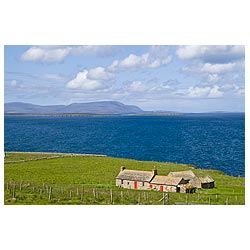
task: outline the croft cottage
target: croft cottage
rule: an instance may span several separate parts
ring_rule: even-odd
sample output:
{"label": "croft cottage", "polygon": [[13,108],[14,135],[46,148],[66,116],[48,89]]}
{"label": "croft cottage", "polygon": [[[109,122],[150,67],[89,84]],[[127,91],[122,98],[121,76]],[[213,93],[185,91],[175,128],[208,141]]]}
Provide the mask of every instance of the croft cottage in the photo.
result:
{"label": "croft cottage", "polygon": [[207,176],[203,178],[196,177],[194,173],[190,170],[187,171],[171,172],[166,176],[161,176],[157,174],[157,170],[155,168],[151,171],[129,170],[122,166],[120,172],[116,178],[116,186],[130,189],[151,190],[155,190],[163,192],[172,192],[189,193],[194,193],[196,188],[214,188],[214,181],[211,177]]}

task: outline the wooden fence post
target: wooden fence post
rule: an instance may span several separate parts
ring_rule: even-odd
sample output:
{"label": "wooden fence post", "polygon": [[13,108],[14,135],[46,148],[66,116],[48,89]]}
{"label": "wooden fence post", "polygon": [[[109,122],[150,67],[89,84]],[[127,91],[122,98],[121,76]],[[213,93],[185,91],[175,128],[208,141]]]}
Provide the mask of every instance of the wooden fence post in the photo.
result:
{"label": "wooden fence post", "polygon": [[163,199],[162,197],[163,201],[163,205],[165,205],[165,193],[163,191]]}
{"label": "wooden fence post", "polygon": [[71,189],[69,193],[70,199],[72,199],[72,191]]}
{"label": "wooden fence post", "polygon": [[110,189],[110,202],[112,205],[113,201],[113,196],[112,189]]}
{"label": "wooden fence post", "polygon": [[77,186],[76,193],[77,197],[79,195],[79,191]]}
{"label": "wooden fence post", "polygon": [[52,186],[50,186],[49,191],[49,200],[51,200],[52,196]]}
{"label": "wooden fence post", "polygon": [[84,185],[82,185],[81,194],[81,201],[83,201],[84,195]]}
{"label": "wooden fence post", "polygon": [[96,188],[95,189],[95,194],[97,200],[98,198],[98,192]]}
{"label": "wooden fence post", "polygon": [[138,205],[140,205],[140,192],[138,195]]}
{"label": "wooden fence post", "polygon": [[16,198],[16,185],[14,183],[13,192],[13,198]]}

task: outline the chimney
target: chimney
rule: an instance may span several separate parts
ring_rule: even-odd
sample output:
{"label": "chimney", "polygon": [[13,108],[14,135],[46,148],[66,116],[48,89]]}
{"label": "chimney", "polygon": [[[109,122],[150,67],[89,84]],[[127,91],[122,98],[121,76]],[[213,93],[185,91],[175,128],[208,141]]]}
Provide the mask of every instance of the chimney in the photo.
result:
{"label": "chimney", "polygon": [[157,175],[157,170],[155,166],[154,165],[153,171],[152,171],[154,176]]}
{"label": "chimney", "polygon": [[124,171],[126,168],[123,166],[121,166],[120,171]]}

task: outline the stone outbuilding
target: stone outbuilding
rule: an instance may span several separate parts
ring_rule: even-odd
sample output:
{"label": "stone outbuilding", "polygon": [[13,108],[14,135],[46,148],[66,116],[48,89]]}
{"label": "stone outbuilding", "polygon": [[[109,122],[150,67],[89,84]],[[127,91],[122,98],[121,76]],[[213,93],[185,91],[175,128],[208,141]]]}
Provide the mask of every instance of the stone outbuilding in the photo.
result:
{"label": "stone outbuilding", "polygon": [[188,181],[196,177],[194,173],[192,172],[194,171],[188,170],[186,171],[171,172],[167,175],[169,176],[176,177],[181,177],[185,180]]}
{"label": "stone outbuilding", "polygon": [[167,175],[169,176],[176,177],[181,177],[185,180],[187,181],[190,186],[195,187],[200,189],[201,188],[214,188],[214,181],[210,176],[202,177],[198,177],[192,172],[194,171],[189,170],[187,171],[171,172]]}
{"label": "stone outbuilding", "polygon": [[214,180],[209,176],[205,176],[207,177],[202,178],[204,177],[196,177],[192,179],[189,181],[190,185],[192,185],[198,188],[214,188]]}
{"label": "stone outbuilding", "polygon": [[[187,182],[181,177],[162,176],[156,175],[152,180],[150,183],[150,189],[154,189],[163,192],[180,192],[180,191],[182,184],[186,184]],[[182,191],[184,192],[184,190],[182,187]]]}

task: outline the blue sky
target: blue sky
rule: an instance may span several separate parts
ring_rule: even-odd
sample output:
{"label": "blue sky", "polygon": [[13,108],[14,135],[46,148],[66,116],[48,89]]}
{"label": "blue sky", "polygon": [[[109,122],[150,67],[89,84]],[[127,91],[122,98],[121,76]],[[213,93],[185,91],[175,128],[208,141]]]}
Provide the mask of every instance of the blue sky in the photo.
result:
{"label": "blue sky", "polygon": [[145,110],[168,110],[186,112],[231,111],[245,111],[245,50],[244,46],[229,45],[225,46],[103,46],[15,46],[5,46],[5,102],[24,102],[43,105],[62,104],[111,100],[118,101],[128,104],[137,105]]}

